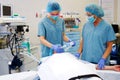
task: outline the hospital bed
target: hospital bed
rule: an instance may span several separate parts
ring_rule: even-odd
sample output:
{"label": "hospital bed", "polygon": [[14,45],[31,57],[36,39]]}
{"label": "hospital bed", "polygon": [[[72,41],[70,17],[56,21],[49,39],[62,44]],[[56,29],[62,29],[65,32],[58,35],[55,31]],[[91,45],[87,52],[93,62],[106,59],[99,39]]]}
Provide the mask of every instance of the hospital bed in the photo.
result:
{"label": "hospital bed", "polygon": [[109,70],[97,70],[97,74],[102,78],[104,79],[102,80],[119,80],[120,78],[120,72],[113,71]]}
{"label": "hospital bed", "polygon": [[[35,76],[36,78],[37,72],[38,71],[26,71],[28,72],[24,72],[11,74],[0,76],[0,80],[34,80]],[[119,80],[120,78],[120,72],[118,72],[107,70],[97,70],[98,75],[102,78],[104,79],[102,80]]]}
{"label": "hospital bed", "polygon": [[[11,74],[0,76],[0,80],[17,80],[15,79],[20,80],[34,80],[34,78],[38,75],[38,71],[28,71],[24,72]],[[102,80],[116,80],[120,79],[120,72],[118,72],[107,70],[98,70],[96,71],[98,75],[102,78],[104,79]],[[43,63],[49,59],[49,57],[45,57],[47,58],[43,58],[42,61]],[[83,63],[87,64],[91,65],[90,64],[84,61],[83,62]],[[81,60],[80,59],[80,61],[81,61]],[[93,67],[93,64],[92,65]]]}
{"label": "hospital bed", "polygon": [[35,71],[28,71],[24,72],[16,73],[6,75],[0,76],[0,80],[34,80],[35,76],[36,78],[37,72]]}

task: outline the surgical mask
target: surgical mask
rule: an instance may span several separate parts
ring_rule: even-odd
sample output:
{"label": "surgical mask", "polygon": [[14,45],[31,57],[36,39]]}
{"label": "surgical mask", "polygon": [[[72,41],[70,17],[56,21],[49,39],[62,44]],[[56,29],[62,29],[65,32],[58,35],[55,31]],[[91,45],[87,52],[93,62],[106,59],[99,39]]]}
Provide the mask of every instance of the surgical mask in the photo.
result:
{"label": "surgical mask", "polygon": [[51,16],[52,19],[56,21],[58,18],[58,16]]}
{"label": "surgical mask", "polygon": [[87,18],[89,22],[94,23],[96,19],[95,20],[94,16],[90,16]]}

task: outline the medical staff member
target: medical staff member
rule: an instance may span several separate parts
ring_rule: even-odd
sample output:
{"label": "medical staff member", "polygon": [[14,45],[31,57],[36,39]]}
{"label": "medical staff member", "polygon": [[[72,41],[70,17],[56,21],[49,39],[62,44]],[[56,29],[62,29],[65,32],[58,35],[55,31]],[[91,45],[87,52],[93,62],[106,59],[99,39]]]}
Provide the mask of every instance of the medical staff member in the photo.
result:
{"label": "medical staff member", "polygon": [[69,42],[72,42],[73,44],[72,46],[76,45],[74,44],[76,43],[72,41],[65,35],[64,31],[65,33],[64,25],[65,27],[64,22],[65,21],[61,18],[59,16],[61,9],[61,8],[58,2],[52,0],[50,1],[49,1],[47,5],[47,10],[48,14],[44,19],[43,18],[39,24],[38,29],[38,36],[40,37],[41,47],[42,57],[44,57],[49,56],[52,52],[52,54],[55,53],[60,53],[64,52],[64,51],[63,47],[62,49],[63,41]]}
{"label": "medical staff member", "polygon": [[81,59],[84,60],[88,61],[92,63],[98,64],[97,67],[99,69],[103,69],[105,65],[109,63],[109,55],[111,51],[112,47],[113,41],[116,39],[115,34],[110,24],[108,23],[103,19],[101,18],[104,16],[104,12],[102,8],[99,6],[95,4],[91,4],[87,5],[85,9],[86,13],[87,19],[88,20],[83,27],[82,34],[82,40],[81,40],[79,49],[77,54],[74,55],[78,57],[81,55]]}

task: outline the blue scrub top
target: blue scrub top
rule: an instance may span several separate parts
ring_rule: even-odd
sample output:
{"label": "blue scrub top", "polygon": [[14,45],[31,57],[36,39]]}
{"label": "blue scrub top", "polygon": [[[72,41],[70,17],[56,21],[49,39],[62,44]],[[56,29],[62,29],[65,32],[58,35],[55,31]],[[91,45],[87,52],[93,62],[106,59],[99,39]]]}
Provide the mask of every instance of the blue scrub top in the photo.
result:
{"label": "blue scrub top", "polygon": [[[99,25],[95,27],[93,23],[87,22],[84,26],[82,31],[83,45],[82,60],[85,60],[90,62],[95,63],[97,64],[102,57],[107,47],[107,42],[112,41],[116,39],[115,34],[113,30],[113,29],[110,24],[109,24],[104,20],[103,20],[98,24]],[[109,59],[108,58],[106,64],[108,64]]]}
{"label": "blue scrub top", "polygon": [[[53,23],[49,18],[45,17],[45,19],[44,17],[40,23],[39,22],[38,29],[38,36],[41,37],[39,36],[44,36],[47,41],[55,45],[59,44],[62,45],[63,45],[63,39],[64,25],[64,20],[60,18],[57,19],[56,24]],[[52,50],[48,47],[42,44],[41,43],[41,47],[42,57],[50,56],[49,55],[49,54],[51,51]]]}

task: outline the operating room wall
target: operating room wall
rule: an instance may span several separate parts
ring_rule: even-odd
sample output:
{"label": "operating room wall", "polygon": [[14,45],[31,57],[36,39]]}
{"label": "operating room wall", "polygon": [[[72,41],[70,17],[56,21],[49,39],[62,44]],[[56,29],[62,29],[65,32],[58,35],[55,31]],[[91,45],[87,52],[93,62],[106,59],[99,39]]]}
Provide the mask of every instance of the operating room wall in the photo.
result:
{"label": "operating room wall", "polygon": [[[41,11],[45,9],[47,4],[48,0],[33,0],[35,1],[31,0],[0,0],[0,2],[9,4],[13,4],[13,12],[16,13],[20,14],[20,16],[25,16],[27,19],[27,23],[30,27],[30,29],[29,33],[24,34],[30,38],[30,40],[31,44],[35,45],[39,45],[40,42],[38,36],[37,38],[37,34],[38,24],[41,19],[40,17],[36,18],[36,13],[41,13]],[[86,20],[85,12],[84,9],[87,4],[92,3],[99,4],[99,0],[73,0],[75,1],[71,0],[55,0],[58,1],[61,5],[62,9],[62,13],[69,12],[78,12],[80,13],[79,17],[80,16],[81,23],[80,24],[80,29],[82,29],[82,27]],[[120,5],[117,6],[119,6],[118,9],[116,7],[116,12],[118,12],[117,16],[116,14],[115,17],[115,21],[119,23],[120,25],[120,15],[119,17],[120,11],[119,12],[120,8]],[[118,3],[120,3],[120,0],[118,0]]]}
{"label": "operating room wall", "polygon": [[119,33],[120,31],[120,0],[118,0],[118,4],[117,13],[117,22],[119,25]]}

